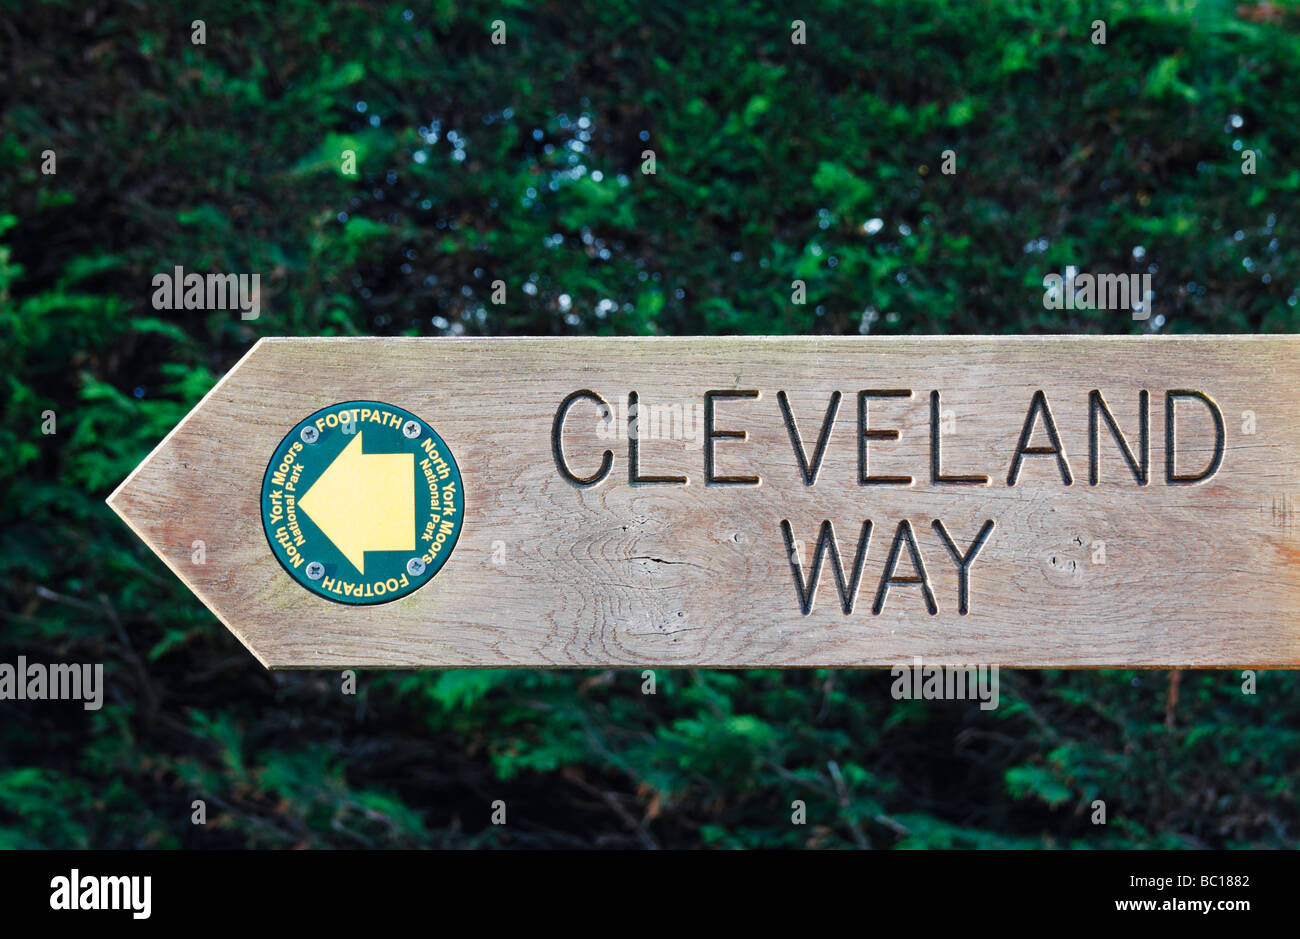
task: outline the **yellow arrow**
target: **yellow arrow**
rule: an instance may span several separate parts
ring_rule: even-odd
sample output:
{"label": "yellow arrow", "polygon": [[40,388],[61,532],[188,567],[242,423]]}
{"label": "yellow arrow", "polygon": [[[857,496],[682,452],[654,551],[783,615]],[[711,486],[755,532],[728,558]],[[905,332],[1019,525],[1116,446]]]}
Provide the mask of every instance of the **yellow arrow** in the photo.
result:
{"label": "yellow arrow", "polygon": [[299,501],[299,505],[311,518],[323,533],[360,572],[364,575],[364,552],[369,551],[413,551],[415,546],[414,455],[409,453],[385,454],[363,454],[362,433],[358,432],[355,439],[337,456]]}

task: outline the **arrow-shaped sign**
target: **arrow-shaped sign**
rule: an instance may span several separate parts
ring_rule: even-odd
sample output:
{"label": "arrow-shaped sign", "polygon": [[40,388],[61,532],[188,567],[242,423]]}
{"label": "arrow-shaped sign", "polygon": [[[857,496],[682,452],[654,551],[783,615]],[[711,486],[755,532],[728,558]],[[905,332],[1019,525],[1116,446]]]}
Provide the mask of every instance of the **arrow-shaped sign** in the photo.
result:
{"label": "arrow-shaped sign", "polygon": [[365,551],[413,551],[415,547],[414,456],[408,453],[363,453],[363,431],[358,431],[353,439],[327,467],[300,499],[300,506],[359,573],[365,574]]}
{"label": "arrow-shaped sign", "polygon": [[1299,667],[1300,652],[1300,336],[1108,337],[541,339],[262,339],[111,496],[109,503],[265,665],[276,667],[441,666],[873,666],[959,664],[1034,667]]}

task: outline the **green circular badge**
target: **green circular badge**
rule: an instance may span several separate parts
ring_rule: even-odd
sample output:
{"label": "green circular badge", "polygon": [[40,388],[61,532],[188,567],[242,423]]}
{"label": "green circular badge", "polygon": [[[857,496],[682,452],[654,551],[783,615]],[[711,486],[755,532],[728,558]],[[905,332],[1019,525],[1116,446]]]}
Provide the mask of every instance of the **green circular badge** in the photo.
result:
{"label": "green circular badge", "polygon": [[461,531],[464,505],[461,475],[450,449],[426,422],[400,407],[372,401],[348,401],[319,410],[296,425],[274,451],[264,477],[261,502],[263,526],[272,552],[293,579],[320,597],[347,604],[376,604],[404,597],[432,579],[448,558]]}

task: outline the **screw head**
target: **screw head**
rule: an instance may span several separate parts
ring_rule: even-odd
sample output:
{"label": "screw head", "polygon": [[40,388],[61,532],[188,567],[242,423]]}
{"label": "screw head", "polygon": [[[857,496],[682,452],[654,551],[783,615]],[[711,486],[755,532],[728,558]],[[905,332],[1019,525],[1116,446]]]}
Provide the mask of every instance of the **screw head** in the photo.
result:
{"label": "screw head", "polygon": [[300,433],[300,437],[304,443],[311,444],[315,443],[319,438],[319,431],[313,426],[310,425],[303,428]]}
{"label": "screw head", "polygon": [[312,580],[320,580],[324,575],[325,571],[324,564],[314,561],[308,563],[305,569],[305,573],[308,578]]}
{"label": "screw head", "polygon": [[422,431],[422,426],[417,422],[412,420],[406,422],[402,428],[402,432],[406,438],[413,439],[419,437]]}
{"label": "screw head", "polygon": [[417,557],[409,559],[406,565],[406,569],[409,575],[416,577],[420,576],[425,571],[426,566],[422,559]]}

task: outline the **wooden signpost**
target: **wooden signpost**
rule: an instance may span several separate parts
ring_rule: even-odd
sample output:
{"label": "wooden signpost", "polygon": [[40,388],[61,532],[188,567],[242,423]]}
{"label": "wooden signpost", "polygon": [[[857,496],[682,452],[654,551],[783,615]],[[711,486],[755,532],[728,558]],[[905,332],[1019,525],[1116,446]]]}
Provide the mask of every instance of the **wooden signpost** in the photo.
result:
{"label": "wooden signpost", "polygon": [[1034,667],[1300,667],[1300,336],[1167,337],[378,339],[262,339],[110,497],[109,504],[267,667],[894,666],[913,662]]}

